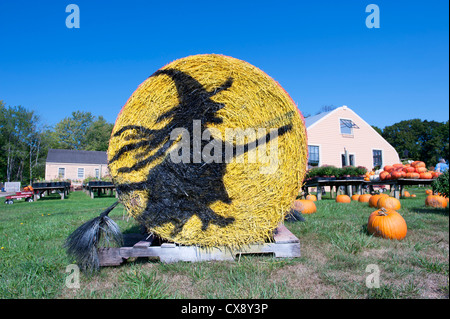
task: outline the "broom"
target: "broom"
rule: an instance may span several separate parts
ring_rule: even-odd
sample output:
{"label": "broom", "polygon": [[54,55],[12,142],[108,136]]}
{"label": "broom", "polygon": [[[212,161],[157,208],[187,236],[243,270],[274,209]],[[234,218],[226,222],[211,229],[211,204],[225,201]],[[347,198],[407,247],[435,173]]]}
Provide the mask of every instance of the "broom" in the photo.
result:
{"label": "broom", "polygon": [[112,242],[120,246],[122,245],[123,239],[122,234],[118,226],[108,215],[117,205],[120,201],[117,201],[100,214],[99,216],[92,219],[82,225],[69,235],[65,242],[64,246],[67,250],[68,255],[73,258],[81,269],[90,271],[99,269],[99,260],[97,252],[98,244],[102,241],[108,243]]}

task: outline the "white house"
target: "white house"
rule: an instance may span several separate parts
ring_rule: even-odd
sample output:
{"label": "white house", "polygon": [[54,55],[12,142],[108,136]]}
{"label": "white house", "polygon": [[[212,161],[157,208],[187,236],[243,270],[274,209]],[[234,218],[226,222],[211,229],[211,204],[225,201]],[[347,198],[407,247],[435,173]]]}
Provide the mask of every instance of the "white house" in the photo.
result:
{"label": "white house", "polygon": [[[324,112],[317,115],[305,118],[305,124],[307,129],[308,141],[308,166],[313,166],[332,165],[338,167],[342,167],[346,164],[354,166],[363,166],[370,170],[377,166],[382,167],[386,165],[399,163],[400,161],[398,154],[392,145],[391,145],[376,131],[365,121],[347,106],[342,106],[328,112]],[[348,157],[346,161],[346,153]]]}

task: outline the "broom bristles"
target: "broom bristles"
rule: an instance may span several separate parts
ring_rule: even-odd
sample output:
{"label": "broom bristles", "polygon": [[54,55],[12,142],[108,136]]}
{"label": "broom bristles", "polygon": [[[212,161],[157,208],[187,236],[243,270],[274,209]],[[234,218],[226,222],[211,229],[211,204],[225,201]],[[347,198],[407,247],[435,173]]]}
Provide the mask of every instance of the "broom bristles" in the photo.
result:
{"label": "broom bristles", "polygon": [[98,270],[100,265],[97,250],[99,243],[104,242],[109,245],[111,243],[118,245],[122,245],[123,239],[122,234],[117,224],[109,217],[106,215],[119,203],[117,202],[104,211],[97,217],[90,220],[79,227],[71,234],[68,237],[64,245],[69,256],[73,258],[82,270]]}

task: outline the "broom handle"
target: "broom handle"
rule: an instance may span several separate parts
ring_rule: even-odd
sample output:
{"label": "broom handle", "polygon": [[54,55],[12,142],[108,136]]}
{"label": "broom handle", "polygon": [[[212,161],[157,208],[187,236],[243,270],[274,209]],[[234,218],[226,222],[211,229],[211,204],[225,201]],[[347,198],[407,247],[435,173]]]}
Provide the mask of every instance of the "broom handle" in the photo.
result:
{"label": "broom handle", "polygon": [[116,207],[119,202],[118,200],[117,202],[116,202],[105,210],[105,211],[102,212],[99,217],[102,218],[106,216]]}

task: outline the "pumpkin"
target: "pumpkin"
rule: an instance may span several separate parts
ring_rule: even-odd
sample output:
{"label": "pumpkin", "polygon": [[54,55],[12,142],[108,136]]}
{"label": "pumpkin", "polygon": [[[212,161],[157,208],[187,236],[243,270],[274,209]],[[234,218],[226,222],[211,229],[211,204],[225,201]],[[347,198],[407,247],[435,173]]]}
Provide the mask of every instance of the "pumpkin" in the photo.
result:
{"label": "pumpkin", "polygon": [[395,171],[395,170],[391,172],[391,175],[392,179],[398,179],[403,177],[403,173],[405,172],[397,171]]}
{"label": "pumpkin", "polygon": [[371,213],[371,215],[369,216],[367,228],[369,233],[375,236],[384,238],[389,239],[401,240],[406,237],[407,231],[407,225],[404,219],[397,211],[390,209],[381,208]]}
{"label": "pumpkin", "polygon": [[406,174],[406,178],[413,179],[418,179],[420,178],[420,174],[415,172],[411,172],[413,173],[408,173]]}
{"label": "pumpkin", "polygon": [[349,203],[351,202],[351,198],[347,195],[338,195],[336,198],[336,202],[341,203]]}
{"label": "pumpkin", "polygon": [[428,189],[424,192],[428,195],[432,195],[433,193],[434,192],[430,189]]}
{"label": "pumpkin", "polygon": [[372,207],[377,208],[377,204],[379,199],[383,196],[389,196],[385,194],[377,194],[372,196],[371,196],[368,202],[370,207]]}
{"label": "pumpkin", "polygon": [[426,197],[425,204],[426,206],[438,208],[446,208],[448,204],[448,202],[443,196],[435,195],[429,195]]}
{"label": "pumpkin", "polygon": [[432,172],[433,178],[436,178],[440,176],[441,175],[443,174],[440,172]]}
{"label": "pumpkin", "polygon": [[404,191],[403,197],[407,198],[405,197],[411,197],[411,195],[408,191]]}
{"label": "pumpkin", "polygon": [[403,170],[405,173],[410,173],[415,172],[415,168],[410,166],[408,167],[404,167]]}
{"label": "pumpkin", "polygon": [[354,201],[358,201],[358,200],[360,196],[359,194],[356,194],[352,195],[351,199]]}
{"label": "pumpkin", "polygon": [[306,200],[295,200],[292,208],[302,213],[303,214],[311,214],[316,212],[317,210],[315,203],[311,200],[310,200],[304,199]]}
{"label": "pumpkin", "polygon": [[411,197],[415,198],[416,196],[416,194],[411,194]]}
{"label": "pumpkin", "polygon": [[384,171],[388,172],[388,173],[392,171],[394,168],[394,167],[390,165],[386,165],[384,168]]}
{"label": "pumpkin", "polygon": [[360,195],[358,199],[359,202],[369,202],[369,200],[372,195],[370,194],[362,194],[364,195]]}
{"label": "pumpkin", "polygon": [[310,194],[306,196],[306,199],[309,200],[313,201],[317,201],[317,199],[316,195]]}
{"label": "pumpkin", "polygon": [[386,171],[382,171],[379,175],[381,181],[382,180],[388,179],[388,175],[390,178],[390,174]]}
{"label": "pumpkin", "polygon": [[432,174],[429,172],[422,172],[424,173],[420,173],[420,179],[432,179]]}
{"label": "pumpkin", "polygon": [[405,166],[403,164],[397,163],[399,164],[395,164],[391,165],[395,168],[393,169],[401,169]]}
{"label": "pumpkin", "polygon": [[426,167],[425,163],[422,161],[415,161],[411,163],[411,166],[415,168],[424,167]]}
{"label": "pumpkin", "polygon": [[421,173],[427,172],[427,169],[424,167],[417,167],[415,168],[416,172],[420,174]]}
{"label": "pumpkin", "polygon": [[385,197],[382,197],[378,200],[377,205],[378,208],[382,208],[389,209],[398,210],[401,208],[401,204],[399,200],[393,197],[387,196],[383,196]]}

